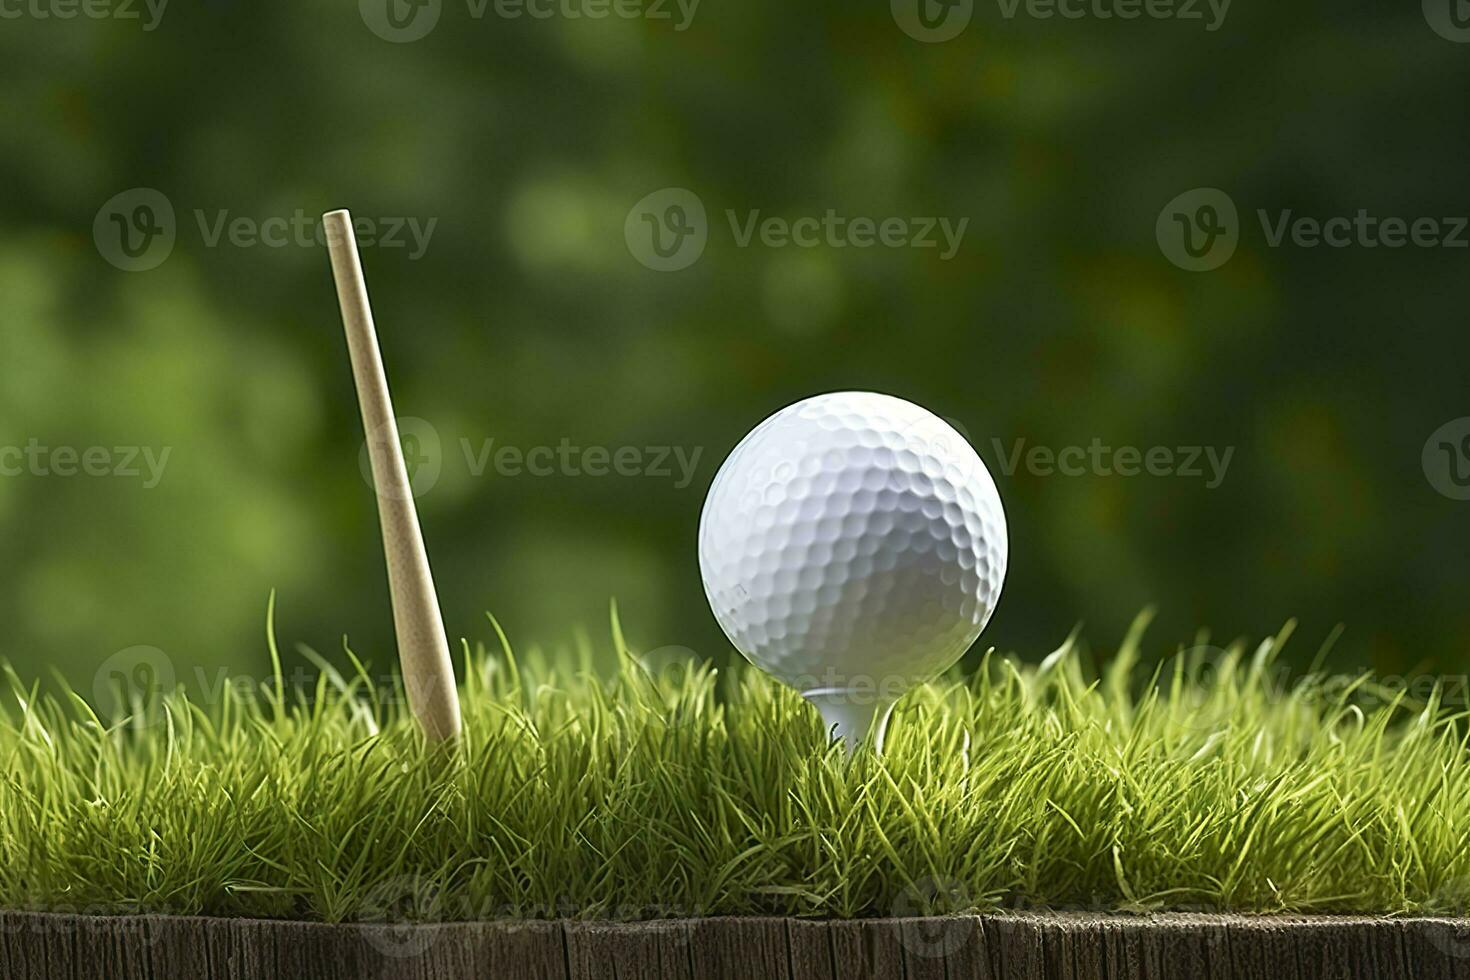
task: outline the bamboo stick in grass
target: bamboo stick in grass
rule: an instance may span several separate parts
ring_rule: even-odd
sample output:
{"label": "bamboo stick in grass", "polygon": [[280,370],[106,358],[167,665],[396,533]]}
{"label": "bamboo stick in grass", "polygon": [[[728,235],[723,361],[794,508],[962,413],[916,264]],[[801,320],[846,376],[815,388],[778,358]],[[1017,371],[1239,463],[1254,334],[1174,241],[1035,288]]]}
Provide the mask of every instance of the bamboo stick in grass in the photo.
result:
{"label": "bamboo stick in grass", "polygon": [[365,430],[378,505],[400,662],[410,709],[428,739],[440,741],[457,737],[462,726],[449,648],[404,459],[349,211],[337,209],[322,216]]}

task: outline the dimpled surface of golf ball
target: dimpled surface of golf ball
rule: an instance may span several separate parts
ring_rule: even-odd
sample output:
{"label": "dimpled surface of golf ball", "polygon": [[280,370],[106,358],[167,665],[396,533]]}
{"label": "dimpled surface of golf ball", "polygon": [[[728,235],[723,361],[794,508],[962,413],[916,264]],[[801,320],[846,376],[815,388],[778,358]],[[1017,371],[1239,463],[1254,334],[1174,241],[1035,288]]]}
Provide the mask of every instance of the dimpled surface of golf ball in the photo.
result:
{"label": "dimpled surface of golf ball", "polygon": [[778,411],[750,432],[723,463],[710,488],[699,526],[699,560],[706,594],[723,631],[747,659],[801,691],[848,689],[859,684],[919,683],[950,667],[978,637],[996,605],[1007,566],[1007,529],[996,485],[973,448],[954,428],[922,407],[892,396],[866,392],[839,392],[812,397]]}

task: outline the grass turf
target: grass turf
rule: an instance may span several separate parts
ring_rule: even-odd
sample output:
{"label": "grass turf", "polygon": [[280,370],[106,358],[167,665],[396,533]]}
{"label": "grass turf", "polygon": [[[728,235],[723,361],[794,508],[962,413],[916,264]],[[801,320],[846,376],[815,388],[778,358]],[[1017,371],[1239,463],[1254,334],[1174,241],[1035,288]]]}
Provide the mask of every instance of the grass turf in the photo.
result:
{"label": "grass turf", "polygon": [[1401,913],[1459,911],[1470,888],[1470,763],[1463,714],[1446,707],[1438,690],[1416,704],[1369,679],[1310,676],[1283,685],[1275,656],[1286,633],[1255,647],[1176,659],[1161,673],[1140,668],[1141,621],[1093,681],[1073,640],[1035,666],[994,655],[972,676],[923,687],[899,703],[881,759],[864,750],[850,760],[826,740],[815,710],[753,669],[645,670],[613,624],[622,666],[612,679],[537,670],[503,650],[465,652],[465,741],[453,752],[423,746],[401,708],[374,694],[366,670],[345,677],[325,667],[314,690],[290,695],[241,689],[205,708],[174,692],[119,723],[105,725],[79,696],[14,685],[0,727],[0,906],[16,909],[240,915],[330,920],[592,917],[633,918],[755,913],[842,917],[993,909],[1002,906]]}

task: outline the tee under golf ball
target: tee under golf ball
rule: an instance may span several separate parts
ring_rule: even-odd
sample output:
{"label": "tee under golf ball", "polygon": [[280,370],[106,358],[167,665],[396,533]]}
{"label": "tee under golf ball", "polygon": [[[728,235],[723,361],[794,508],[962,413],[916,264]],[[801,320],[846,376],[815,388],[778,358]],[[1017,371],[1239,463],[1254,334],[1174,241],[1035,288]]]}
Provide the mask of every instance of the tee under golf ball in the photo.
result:
{"label": "tee under golf ball", "polygon": [[699,560],[705,590],[716,618],[733,644],[748,660],[797,689],[820,709],[829,728],[853,746],[877,721],[879,743],[891,704],[904,690],[950,668],[981,633],[999,598],[1007,561],[1007,528],[995,483],[974,449],[951,425],[922,407],[892,396],[867,392],[841,392],[814,396],[778,411],[750,432],[723,463],[710,488],[699,524]]}

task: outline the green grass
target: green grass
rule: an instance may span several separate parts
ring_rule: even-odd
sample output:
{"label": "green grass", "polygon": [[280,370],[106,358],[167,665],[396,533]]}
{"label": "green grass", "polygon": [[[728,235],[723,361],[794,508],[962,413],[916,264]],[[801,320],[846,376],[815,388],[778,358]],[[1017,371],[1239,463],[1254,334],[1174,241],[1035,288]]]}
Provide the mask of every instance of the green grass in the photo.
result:
{"label": "green grass", "polygon": [[1470,880],[1470,761],[1462,717],[1433,694],[1416,704],[1368,679],[1306,678],[1284,685],[1274,654],[1285,636],[1217,658],[1180,658],[1159,675],[1140,667],[1141,623],[1094,681],[1085,672],[1090,656],[1072,641],[1034,667],[994,656],[974,676],[924,687],[899,704],[881,760],[862,750],[851,760],[827,742],[813,709],[754,670],[646,671],[624,647],[617,676],[601,680],[520,666],[505,650],[466,652],[465,740],[454,753],[425,748],[400,709],[372,695],[367,679],[324,671],[314,691],[283,698],[242,690],[206,709],[174,693],[109,726],[73,693],[39,694],[13,678],[0,729],[0,905],[12,908],[193,913],[347,920],[403,915],[437,918],[779,914],[840,917],[1020,906],[1408,913],[1458,911]]}

